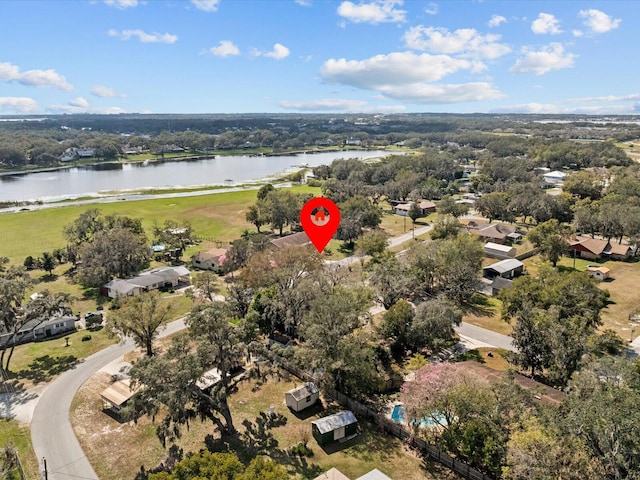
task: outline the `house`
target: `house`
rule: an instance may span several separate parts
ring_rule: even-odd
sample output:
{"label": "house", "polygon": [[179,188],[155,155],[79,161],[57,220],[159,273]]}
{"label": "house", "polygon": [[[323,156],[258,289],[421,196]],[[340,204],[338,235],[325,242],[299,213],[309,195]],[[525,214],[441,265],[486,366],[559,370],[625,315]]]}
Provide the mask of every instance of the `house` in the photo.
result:
{"label": "house", "polygon": [[506,279],[511,279],[524,273],[524,264],[518,260],[513,258],[506,259],[483,268],[483,276],[487,278],[492,279],[499,277]]}
{"label": "house", "polygon": [[513,226],[501,224],[492,224],[484,222],[478,222],[471,220],[466,227],[468,232],[476,235],[480,237],[480,239],[486,242],[490,242],[499,244],[503,244],[507,242],[510,234],[514,233],[517,230]]}
{"label": "house", "polygon": [[590,260],[599,260],[610,245],[607,240],[582,236],[573,236],[568,242],[570,247],[578,258],[582,258]]}
{"label": "house", "polygon": [[602,266],[588,265],[585,271],[592,277],[600,281],[603,281],[609,278],[610,270],[609,268]]}
{"label": "house", "polygon": [[490,257],[503,259],[506,258],[514,258],[516,255],[516,248],[509,246],[491,242],[489,242],[484,245],[484,252],[486,256]]}
{"label": "house", "polygon": [[313,479],[314,480],[351,480],[336,468],[335,467],[325,472],[324,472]]}
{"label": "house", "polygon": [[227,250],[222,248],[215,248],[208,251],[209,252],[200,251],[191,257],[192,262],[192,266],[199,269],[215,271],[219,271],[227,257]]}
{"label": "house", "polygon": [[628,245],[625,244],[609,243],[609,247],[604,253],[614,260],[620,260],[625,261],[632,257],[634,253],[633,249]]}
{"label": "house", "polygon": [[393,480],[378,469],[374,469],[369,472],[357,478],[356,480]]}
{"label": "house", "polygon": [[311,422],[313,436],[321,446],[356,434],[358,424],[355,416],[350,410],[346,410]]}
{"label": "house", "polygon": [[103,410],[109,410],[117,414],[120,412],[120,411],[133,396],[138,389],[132,389],[130,383],[130,379],[119,380],[115,382],[106,389],[100,393],[103,401]]}
{"label": "house", "polygon": [[305,231],[287,235],[282,237],[271,240],[270,243],[274,246],[278,248],[283,248],[287,246],[305,246],[311,243]]}
{"label": "house", "polygon": [[114,279],[103,286],[100,290],[101,295],[109,296],[111,298],[115,298],[125,296],[135,296],[148,291],[165,288],[172,288],[177,286],[181,283],[190,283],[190,271],[183,266],[164,266],[141,272],[137,276],[127,279]]}
{"label": "house", "polygon": [[557,170],[543,174],[543,179],[546,184],[552,186],[558,185],[562,185],[567,175],[566,173]]}
{"label": "house", "polygon": [[295,412],[299,412],[304,409],[315,404],[319,398],[319,390],[313,383],[308,382],[303,385],[290,390],[285,393],[285,402],[288,407]]}
{"label": "house", "polygon": [[0,334],[0,346],[18,344],[55,337],[65,333],[75,331],[75,323],[77,320],[77,316],[62,316],[58,315],[43,321],[36,318],[25,323],[15,334],[8,332]]}
{"label": "house", "polygon": [[515,243],[519,243],[522,239],[523,235],[517,232],[514,232],[507,235],[507,242],[511,243],[511,244]]}
{"label": "house", "polygon": [[[436,211],[436,204],[430,201],[424,200],[419,201],[415,202],[420,211],[422,215],[427,215]],[[403,216],[408,216],[408,213],[411,207],[414,202],[410,202],[406,203],[402,203],[396,204],[393,208],[395,214]]]}

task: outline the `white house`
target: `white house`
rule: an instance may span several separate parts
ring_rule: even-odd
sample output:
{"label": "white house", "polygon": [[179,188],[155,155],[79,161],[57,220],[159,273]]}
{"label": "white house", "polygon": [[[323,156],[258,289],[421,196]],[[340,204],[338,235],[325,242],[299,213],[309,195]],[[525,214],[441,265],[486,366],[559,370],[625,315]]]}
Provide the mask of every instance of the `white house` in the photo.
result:
{"label": "white house", "polygon": [[564,181],[567,176],[567,174],[563,172],[557,170],[544,174],[543,177],[545,183],[551,185],[561,185]]}
{"label": "white house", "polygon": [[181,283],[190,283],[190,271],[183,266],[165,266],[141,272],[137,276],[127,279],[114,279],[106,284],[101,288],[100,293],[111,298],[115,298],[123,296],[135,296],[148,291],[164,288],[172,288],[177,286]]}
{"label": "white house", "polygon": [[199,269],[217,271],[221,268],[226,258],[227,250],[222,248],[217,248],[207,251],[209,252],[200,251],[191,257],[192,261],[192,266]]}
{"label": "white house", "polygon": [[77,317],[73,316],[54,316],[49,319],[44,321],[37,319],[31,320],[25,323],[15,335],[7,332],[0,334],[0,345],[8,345],[24,343],[36,340],[45,339],[51,337],[55,337],[64,333],[74,331]]}

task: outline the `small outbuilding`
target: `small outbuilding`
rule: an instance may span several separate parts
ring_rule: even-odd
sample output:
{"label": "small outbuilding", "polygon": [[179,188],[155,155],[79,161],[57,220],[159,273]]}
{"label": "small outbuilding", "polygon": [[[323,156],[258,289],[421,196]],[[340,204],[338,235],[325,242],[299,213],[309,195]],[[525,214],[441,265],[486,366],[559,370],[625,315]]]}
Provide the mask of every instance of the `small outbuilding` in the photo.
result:
{"label": "small outbuilding", "polygon": [[353,412],[346,410],[311,422],[312,426],[312,433],[318,444],[322,446],[335,441],[357,434],[357,420]]}
{"label": "small outbuilding", "polygon": [[290,390],[285,393],[285,401],[287,406],[294,412],[299,412],[310,406],[314,405],[319,398],[319,390],[313,383],[308,382],[303,385]]}
{"label": "small outbuilding", "polygon": [[516,259],[506,259],[483,268],[483,276],[492,279],[498,277],[506,279],[511,279],[524,273],[524,264]]}
{"label": "small outbuilding", "polygon": [[509,246],[491,242],[487,242],[484,246],[484,251],[485,255],[489,257],[502,259],[509,258],[514,258],[517,253],[516,248]]}
{"label": "small outbuilding", "polygon": [[384,473],[377,469],[374,469],[369,472],[357,478],[356,480],[393,480],[388,476],[384,474]]}
{"label": "small outbuilding", "polygon": [[126,379],[120,380],[115,382],[106,389],[100,394],[103,401],[103,410],[110,410],[115,413],[118,414],[135,393],[130,384],[130,379]]}
{"label": "small outbuilding", "polygon": [[609,278],[610,273],[610,269],[603,266],[598,266],[590,265],[586,267],[586,271],[591,277],[596,279],[600,281],[603,281]]}

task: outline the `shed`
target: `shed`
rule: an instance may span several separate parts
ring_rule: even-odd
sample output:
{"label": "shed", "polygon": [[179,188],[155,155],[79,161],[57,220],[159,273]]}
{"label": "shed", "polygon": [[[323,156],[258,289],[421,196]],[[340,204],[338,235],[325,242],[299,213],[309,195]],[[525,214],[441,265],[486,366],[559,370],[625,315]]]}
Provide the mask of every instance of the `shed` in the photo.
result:
{"label": "shed", "polygon": [[483,276],[489,278],[501,277],[503,278],[510,279],[522,274],[524,271],[524,264],[516,259],[506,259],[483,268]]}
{"label": "shed", "polygon": [[312,426],[312,434],[320,446],[357,434],[357,420],[353,412],[346,410],[311,422]]}
{"label": "shed", "polygon": [[295,412],[298,412],[306,408],[315,404],[319,398],[319,390],[313,383],[308,382],[303,385],[290,390],[285,393],[285,402],[288,407]]}
{"label": "shed", "polygon": [[104,410],[111,410],[117,413],[123,408],[128,400],[135,394],[135,390],[132,390],[130,384],[130,379],[124,379],[115,382],[106,389],[100,394],[103,400]]}
{"label": "shed", "polygon": [[484,252],[486,256],[490,257],[503,259],[507,258],[511,258],[515,257],[517,252],[515,247],[513,247],[492,242],[487,242],[484,246]]}
{"label": "shed", "polygon": [[605,280],[609,278],[610,270],[609,268],[602,266],[588,265],[585,271],[592,277],[600,281]]}

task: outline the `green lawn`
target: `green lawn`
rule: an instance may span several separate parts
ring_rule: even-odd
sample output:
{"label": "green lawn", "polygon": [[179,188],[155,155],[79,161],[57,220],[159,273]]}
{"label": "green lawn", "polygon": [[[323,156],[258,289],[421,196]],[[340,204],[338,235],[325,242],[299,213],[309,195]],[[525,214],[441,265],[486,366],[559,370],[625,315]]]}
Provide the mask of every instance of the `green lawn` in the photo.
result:
{"label": "green lawn", "polygon": [[22,465],[29,480],[40,478],[38,462],[32,447],[29,428],[21,426],[18,422],[14,420],[0,419],[0,448],[4,448],[10,441],[17,450]]}
{"label": "green lawn", "polygon": [[[92,205],[68,206],[37,211],[28,211],[0,214],[0,256],[8,256],[13,263],[22,264],[26,255],[41,256],[42,252],[64,247],[66,243],[62,234],[62,229],[89,208],[99,208],[104,215],[119,214],[141,219],[149,237],[155,224],[160,224],[169,219],[180,222],[186,220],[190,222],[195,233],[200,237],[216,239],[226,242],[238,238],[242,231],[255,228],[245,220],[245,211],[248,206],[255,202],[257,190],[246,191],[215,193],[207,195],[109,203]],[[320,188],[305,186],[292,187],[293,192],[301,192],[319,194]]]}

